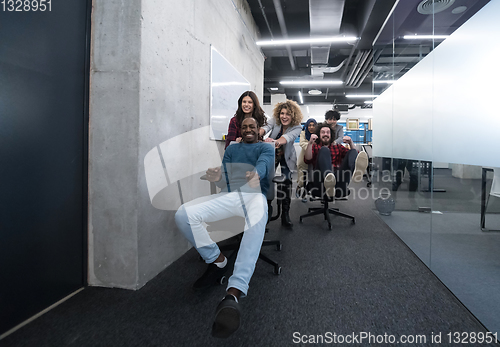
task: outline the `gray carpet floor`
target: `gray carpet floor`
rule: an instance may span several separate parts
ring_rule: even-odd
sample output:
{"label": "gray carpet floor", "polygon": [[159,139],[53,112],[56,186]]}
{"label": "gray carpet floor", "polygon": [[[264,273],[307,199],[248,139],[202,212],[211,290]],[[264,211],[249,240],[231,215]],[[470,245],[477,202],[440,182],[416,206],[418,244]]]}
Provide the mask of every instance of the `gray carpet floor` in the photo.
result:
{"label": "gray carpet floor", "polygon": [[[389,334],[398,339],[403,335],[425,335],[426,341],[407,345],[432,345],[431,336],[442,333],[444,346],[446,334],[458,332],[486,332],[485,328],[377,215],[373,210],[373,199],[364,200],[355,197],[335,204],[344,211],[356,216],[356,225],[341,217],[333,217],[333,230],[328,230],[326,222],[319,216],[305,219],[302,225],[297,220],[313,203],[304,204],[299,200],[293,199],[291,213],[295,226],[291,229],[282,228],[278,220],[270,223],[266,239],[281,239],[284,249],[279,252],[273,248],[263,251],[282,265],[282,275],[276,276],[269,265],[259,260],[250,285],[249,296],[241,300],[242,327],[227,340],[216,340],[209,335],[216,304],[224,295],[225,287],[215,286],[203,292],[192,292],[191,285],[205,269],[193,248],[138,291],[90,287],[1,341],[1,346],[291,346],[299,337],[311,342],[310,335],[357,335],[364,333],[374,336]],[[363,340],[359,345],[384,345]]]}
{"label": "gray carpet floor", "polygon": [[[479,227],[480,213],[461,213],[445,212],[441,214],[434,214],[405,211],[395,211],[389,216],[380,216],[412,250],[468,308],[490,331],[500,333],[500,276],[498,276],[500,268],[500,233],[482,232]],[[489,215],[488,220],[491,224],[500,226],[500,215]]]}

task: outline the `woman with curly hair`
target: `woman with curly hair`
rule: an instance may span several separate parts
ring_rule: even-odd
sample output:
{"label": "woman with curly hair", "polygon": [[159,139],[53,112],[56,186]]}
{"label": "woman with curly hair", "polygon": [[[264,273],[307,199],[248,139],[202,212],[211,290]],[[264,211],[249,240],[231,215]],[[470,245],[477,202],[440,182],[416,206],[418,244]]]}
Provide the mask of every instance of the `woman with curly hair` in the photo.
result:
{"label": "woman with curly hair", "polygon": [[294,145],[295,139],[299,136],[302,129],[301,124],[303,116],[299,106],[295,101],[289,100],[285,100],[287,101],[276,104],[273,111],[273,115],[268,124],[263,127],[264,133],[270,132],[269,136],[265,141],[274,143],[276,149],[275,158],[275,166],[281,165],[281,173],[287,177],[284,184],[278,185],[278,198],[282,200],[282,209],[281,222],[283,226],[292,227],[293,225],[290,219],[289,212],[291,201],[291,188],[292,182],[291,177],[291,173],[297,171],[297,157]]}
{"label": "woman with curly hair", "polygon": [[259,127],[261,127],[266,124],[267,124],[267,120],[263,110],[260,105],[259,101],[256,94],[252,91],[246,91],[239,97],[238,102],[238,108],[235,114],[231,119],[228,128],[228,132],[226,136],[225,143],[225,149],[232,141],[241,142],[241,136],[240,129],[243,119],[247,118],[252,117],[256,119]]}

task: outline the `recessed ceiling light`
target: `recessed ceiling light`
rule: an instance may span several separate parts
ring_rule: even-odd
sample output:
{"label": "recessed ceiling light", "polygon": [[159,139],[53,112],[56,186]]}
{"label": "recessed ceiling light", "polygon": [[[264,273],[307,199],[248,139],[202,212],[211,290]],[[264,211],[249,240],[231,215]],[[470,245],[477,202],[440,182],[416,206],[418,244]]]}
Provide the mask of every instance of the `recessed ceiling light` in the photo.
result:
{"label": "recessed ceiling light", "polygon": [[459,14],[465,12],[467,10],[467,6],[459,6],[455,8],[451,11],[452,13],[453,14]]}
{"label": "recessed ceiling light", "polygon": [[421,14],[428,15],[435,14],[443,11],[452,6],[455,1],[456,0],[422,0],[417,7],[417,11]]}
{"label": "recessed ceiling light", "polygon": [[274,91],[276,91],[280,88],[274,87],[270,87],[269,90]]}
{"label": "recessed ceiling light", "polygon": [[304,103],[303,100],[302,94],[300,90],[298,93],[300,102],[302,105]]}
{"label": "recessed ceiling light", "polygon": [[308,91],[308,94],[313,95],[319,95],[323,93],[319,90],[315,89],[312,89]]}
{"label": "recessed ceiling light", "polygon": [[334,36],[336,37],[312,38],[304,38],[281,40],[272,40],[258,41],[255,43],[259,46],[285,45],[305,44],[318,43],[325,43],[346,42],[350,42],[357,41],[359,38],[352,36]]}

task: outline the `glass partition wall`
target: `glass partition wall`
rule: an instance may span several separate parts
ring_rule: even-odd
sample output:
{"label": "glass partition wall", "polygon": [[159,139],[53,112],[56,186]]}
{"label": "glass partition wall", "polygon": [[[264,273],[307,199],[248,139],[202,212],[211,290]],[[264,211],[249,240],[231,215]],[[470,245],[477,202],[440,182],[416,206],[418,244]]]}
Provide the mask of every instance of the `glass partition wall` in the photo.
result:
{"label": "glass partition wall", "polygon": [[500,74],[492,63],[500,50],[500,41],[491,39],[500,33],[500,2],[480,1],[437,2],[436,1],[399,1],[373,46],[378,58],[373,64],[373,94],[378,95],[373,103],[373,188],[379,192],[385,207],[394,205],[392,213],[379,216],[490,331],[500,333],[500,231],[500,212],[500,176],[495,180],[495,174],[500,175],[500,156],[497,152],[500,118],[494,101]]}

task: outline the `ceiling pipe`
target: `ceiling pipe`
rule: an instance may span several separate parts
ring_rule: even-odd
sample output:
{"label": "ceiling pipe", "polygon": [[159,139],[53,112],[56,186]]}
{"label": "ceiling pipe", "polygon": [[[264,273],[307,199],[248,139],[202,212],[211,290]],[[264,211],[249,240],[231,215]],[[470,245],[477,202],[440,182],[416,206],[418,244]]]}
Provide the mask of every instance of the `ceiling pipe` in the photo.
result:
{"label": "ceiling pipe", "polygon": [[358,51],[355,60],[346,80],[345,85],[345,86],[349,85],[352,77],[354,73],[357,68],[358,64],[360,60],[363,55],[363,53],[362,51]]}
{"label": "ceiling pipe", "polygon": [[349,64],[351,60],[355,50],[356,45],[353,45],[349,56],[346,61],[346,63],[343,71],[342,72],[340,79],[343,81],[349,66]]}
{"label": "ceiling pipe", "polygon": [[262,14],[268,29],[272,40],[274,37],[271,28],[264,10],[264,8],[262,4],[261,0],[258,0],[260,11],[261,9]]}
{"label": "ceiling pipe", "polygon": [[[273,0],[274,5],[276,12],[276,13],[281,30],[283,38],[284,39],[288,39],[288,35],[282,7],[281,6],[280,0]],[[294,59],[292,53],[291,48],[288,44],[286,47],[291,67],[292,70],[296,70]]]}
{"label": "ceiling pipe", "polygon": [[349,86],[353,86],[360,73],[365,65],[367,59],[371,52],[371,50],[364,50],[363,53],[362,57],[358,64],[352,77],[349,83]]}
{"label": "ceiling pipe", "polygon": [[[372,63],[370,66],[370,68],[366,69],[366,70],[362,77],[356,85],[355,88],[358,88],[364,80],[368,74],[372,69],[371,70],[371,65],[372,67],[373,65]],[[373,63],[375,63],[378,59],[380,56],[382,52],[382,50],[377,50],[374,55],[373,59]]]}
{"label": "ceiling pipe", "polygon": [[367,69],[369,72],[370,68],[370,64],[372,60],[374,52],[375,51],[371,50],[366,59],[363,63],[358,73],[357,77],[353,79],[351,85],[353,86],[357,85],[360,80],[362,76],[365,72]]}

